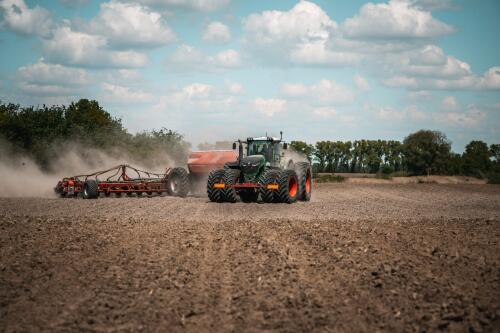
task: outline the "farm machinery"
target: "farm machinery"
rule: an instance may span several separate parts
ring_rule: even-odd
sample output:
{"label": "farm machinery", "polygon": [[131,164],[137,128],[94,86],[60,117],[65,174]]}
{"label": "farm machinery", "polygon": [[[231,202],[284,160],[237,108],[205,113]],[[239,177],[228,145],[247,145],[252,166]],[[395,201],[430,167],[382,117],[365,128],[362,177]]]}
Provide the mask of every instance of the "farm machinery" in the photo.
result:
{"label": "farm machinery", "polygon": [[181,167],[167,168],[164,173],[158,173],[142,170],[125,164],[116,166],[108,169],[87,174],[65,177],[57,183],[54,190],[60,197],[82,197],[86,199],[98,198],[101,194],[108,197],[112,195],[119,197],[123,195],[129,196],[156,195],[168,194],[172,196],[185,197],[189,192],[193,192],[197,183],[204,182],[209,172],[215,168],[222,167],[226,162],[236,160],[237,156],[233,150],[219,150],[217,151],[199,151],[191,152],[188,157],[188,170]]}
{"label": "farm machinery", "polygon": [[180,167],[168,168],[162,173],[146,171],[124,164],[108,169],[87,174],[65,177],[57,183],[54,190],[60,197],[82,197],[86,199],[94,199],[100,196],[149,196],[166,194],[185,198],[189,192],[195,193],[198,184],[205,184],[209,199],[214,202],[235,202],[239,199],[244,202],[255,202],[260,197],[265,203],[292,203],[298,200],[310,201],[312,189],[312,170],[309,162],[295,162],[286,156],[287,143],[282,141],[282,134],[280,138],[266,137],[248,138],[244,141],[240,140],[233,142],[233,150],[193,151],[188,156],[187,169]]}
{"label": "farm machinery", "polygon": [[183,168],[167,168],[165,173],[161,174],[140,170],[128,165],[119,165],[119,166],[85,175],[81,175],[66,177],[59,181],[54,189],[56,193],[63,197],[70,196],[78,196],[80,193],[84,199],[90,199],[97,198],[102,193],[106,196],[113,194],[116,196],[120,196],[124,194],[130,196],[134,194],[139,196],[143,194],[149,195],[167,193],[173,196],[185,197],[189,191],[189,180],[187,171]]}
{"label": "farm machinery", "polygon": [[[239,198],[244,202],[257,202],[259,195],[265,203],[292,203],[298,200],[309,201],[311,197],[312,187],[312,171],[309,162],[295,162],[286,156],[284,152],[288,147],[287,143],[282,141],[282,132],[280,138],[268,137],[248,138],[244,141],[238,140],[233,143],[233,151],[238,147],[238,160],[225,163],[224,167],[210,171],[207,182],[207,193],[210,200],[214,202],[236,202]],[[243,153],[246,145],[246,154]]]}

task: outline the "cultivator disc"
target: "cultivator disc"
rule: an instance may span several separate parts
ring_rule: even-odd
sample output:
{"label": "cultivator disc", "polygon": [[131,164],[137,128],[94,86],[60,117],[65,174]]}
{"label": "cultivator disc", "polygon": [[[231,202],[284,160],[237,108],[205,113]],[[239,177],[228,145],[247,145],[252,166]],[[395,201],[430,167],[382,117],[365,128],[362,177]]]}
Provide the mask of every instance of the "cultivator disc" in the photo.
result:
{"label": "cultivator disc", "polygon": [[113,194],[117,197],[123,196],[121,194],[141,196],[145,194],[149,196],[167,194],[175,196],[186,196],[189,191],[188,175],[186,170],[182,168],[167,168],[165,173],[157,173],[138,169],[129,165],[119,165],[119,166],[85,175],[81,175],[66,177],[59,181],[54,190],[58,194],[62,197],[75,197],[80,195],[87,199],[98,198],[101,193],[107,196]]}

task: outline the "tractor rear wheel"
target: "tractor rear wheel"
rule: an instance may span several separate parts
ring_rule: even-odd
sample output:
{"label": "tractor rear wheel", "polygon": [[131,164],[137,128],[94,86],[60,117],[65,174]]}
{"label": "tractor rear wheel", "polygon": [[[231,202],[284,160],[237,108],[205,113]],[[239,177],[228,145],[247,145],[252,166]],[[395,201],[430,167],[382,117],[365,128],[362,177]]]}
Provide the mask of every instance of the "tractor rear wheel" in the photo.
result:
{"label": "tractor rear wheel", "polygon": [[169,195],[173,196],[182,197],[186,197],[188,193],[190,188],[189,183],[189,176],[187,172],[184,168],[179,167],[173,168],[170,172],[168,176],[167,183],[167,191]]}
{"label": "tractor rear wheel", "polygon": [[299,193],[298,196],[298,200],[305,201],[309,201],[311,197],[312,187],[312,172],[310,164],[307,162],[299,162],[295,164],[295,169],[298,179],[298,189]]}
{"label": "tractor rear wheel", "polygon": [[84,184],[83,193],[83,198],[86,199],[95,199],[99,197],[98,186],[96,180],[86,180]]}
{"label": "tractor rear wheel", "polygon": [[262,175],[259,180],[259,184],[262,186],[260,190],[261,199],[266,203],[278,202],[278,195],[277,190],[269,189],[268,190],[267,185],[273,184],[277,184],[280,174],[280,170],[272,169],[267,169]]}
{"label": "tractor rear wheel", "polygon": [[223,192],[224,198],[226,202],[234,203],[238,201],[238,195],[236,192],[235,188],[231,187],[227,187],[227,185],[232,185],[237,184],[240,173],[240,171],[235,169],[226,169],[225,172],[224,179],[225,187]]}
{"label": "tractor rear wheel", "polygon": [[225,169],[218,169],[210,172],[207,182],[207,193],[210,200],[210,201],[215,202],[219,202],[219,203],[224,201],[223,188],[217,188],[213,186],[216,184],[224,184]]}
{"label": "tractor rear wheel", "polygon": [[297,201],[298,196],[299,192],[298,187],[298,180],[296,172],[293,170],[282,170],[279,176],[278,183],[278,194],[279,202],[286,203],[293,203]]}

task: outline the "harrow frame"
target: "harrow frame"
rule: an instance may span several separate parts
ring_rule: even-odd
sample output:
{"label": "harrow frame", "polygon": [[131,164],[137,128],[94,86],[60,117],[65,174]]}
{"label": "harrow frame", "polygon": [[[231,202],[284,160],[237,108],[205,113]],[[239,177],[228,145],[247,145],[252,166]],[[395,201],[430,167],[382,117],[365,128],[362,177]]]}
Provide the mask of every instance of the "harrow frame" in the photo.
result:
{"label": "harrow frame", "polygon": [[[122,164],[102,171],[98,171],[90,174],[77,175],[64,178],[58,182],[54,190],[58,194],[62,197],[71,196],[77,196],[83,192],[85,183],[90,180],[94,181],[97,185],[97,194],[104,193],[107,197],[113,193],[118,196],[124,193],[130,195],[134,193],[141,196],[143,192],[151,196],[153,193],[160,194],[168,191],[168,182],[169,176],[173,169],[168,167],[164,174],[141,170],[126,164]],[[130,171],[134,172],[136,177],[129,177]]]}

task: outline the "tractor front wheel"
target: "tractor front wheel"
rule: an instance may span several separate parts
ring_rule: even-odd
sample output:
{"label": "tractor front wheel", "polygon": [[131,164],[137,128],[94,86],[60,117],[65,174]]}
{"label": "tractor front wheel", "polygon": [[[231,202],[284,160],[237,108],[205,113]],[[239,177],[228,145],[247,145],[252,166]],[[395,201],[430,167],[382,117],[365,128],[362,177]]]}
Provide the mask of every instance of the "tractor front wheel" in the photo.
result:
{"label": "tractor front wheel", "polygon": [[296,172],[293,170],[283,170],[280,174],[278,181],[278,192],[277,194],[280,202],[287,203],[293,203],[297,201],[299,195],[299,191],[298,178]]}
{"label": "tractor front wheel", "polygon": [[235,169],[226,169],[225,171],[224,182],[226,187],[225,187],[223,192],[224,194],[224,200],[227,202],[234,203],[238,201],[238,195],[236,192],[235,188],[231,187],[227,187],[227,185],[232,185],[237,184],[240,173],[240,171]]}
{"label": "tractor front wheel", "polygon": [[210,201],[215,202],[223,202],[225,198],[224,197],[223,189],[220,184],[224,184],[225,169],[220,169],[211,171],[208,177],[207,184],[207,193]]}
{"label": "tractor front wheel", "polygon": [[280,174],[280,170],[272,169],[267,169],[262,175],[259,180],[259,184],[261,185],[260,194],[263,202],[268,203],[278,202],[279,197],[278,196],[277,189],[269,189],[267,185],[276,185],[278,181]]}

